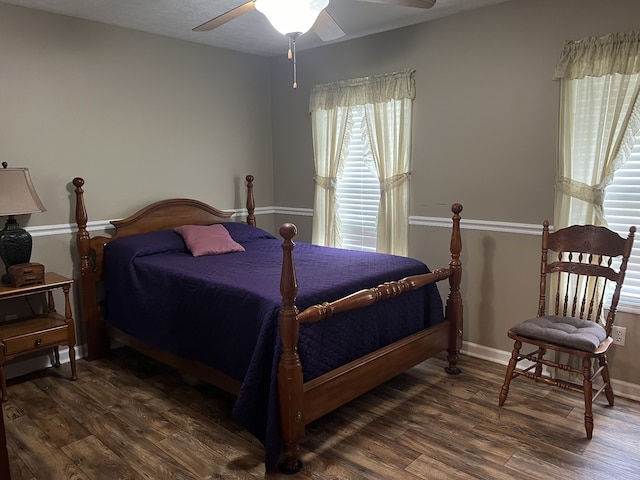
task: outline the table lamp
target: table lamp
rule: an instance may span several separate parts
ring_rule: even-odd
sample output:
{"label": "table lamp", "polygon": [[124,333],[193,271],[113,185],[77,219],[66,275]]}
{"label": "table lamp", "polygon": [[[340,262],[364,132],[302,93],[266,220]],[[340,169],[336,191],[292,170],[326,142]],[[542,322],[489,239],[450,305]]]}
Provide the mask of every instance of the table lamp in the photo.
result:
{"label": "table lamp", "polygon": [[16,215],[23,215],[42,212],[46,211],[34,188],[28,168],[7,168],[7,162],[3,162],[0,171],[0,216],[8,216],[5,226],[0,232],[0,257],[4,263],[7,273],[2,276],[2,283],[10,283],[8,273],[9,267],[19,264],[29,263],[32,249],[32,239],[30,234],[20,226],[15,218]]}

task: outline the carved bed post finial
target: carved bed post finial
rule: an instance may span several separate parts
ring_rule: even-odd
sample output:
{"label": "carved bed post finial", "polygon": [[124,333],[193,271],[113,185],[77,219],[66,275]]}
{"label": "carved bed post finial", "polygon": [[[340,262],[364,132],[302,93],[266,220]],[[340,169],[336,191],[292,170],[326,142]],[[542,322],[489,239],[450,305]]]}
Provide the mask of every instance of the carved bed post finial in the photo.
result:
{"label": "carved bed post finial", "polygon": [[[84,202],[83,193],[84,179],[80,177],[75,177],[72,182],[75,187],[76,203],[75,217],[78,228],[77,240],[81,261],[81,262],[88,261],[89,247],[88,243],[89,239],[89,235],[86,227],[88,218]],[[85,268],[85,265],[81,264],[81,269]]]}
{"label": "carved bed post finial", "polygon": [[452,321],[451,327],[450,342],[448,350],[448,356],[449,366],[444,369],[451,374],[457,374],[462,371],[457,366],[459,352],[462,346],[463,326],[463,306],[460,292],[460,288],[462,276],[462,265],[460,259],[460,254],[462,249],[462,245],[460,229],[460,214],[463,208],[460,203],[454,203],[451,207],[453,223],[450,246],[451,260],[449,266],[452,273],[449,278],[450,289],[446,304],[446,317]]}
{"label": "carved bed post finial", "polygon": [[252,226],[256,226],[256,219],[254,214],[255,210],[255,203],[253,191],[253,184],[254,178],[251,174],[246,176],[247,188],[247,198],[246,205],[248,213],[247,220],[247,224]]}
{"label": "carved bed post finial", "polygon": [[296,232],[296,226],[290,223],[284,223],[280,229],[280,234],[284,240],[282,245],[283,253],[283,261],[280,288],[283,304],[280,310],[279,323],[282,350],[278,370],[278,383],[281,429],[283,441],[283,458],[279,466],[282,471],[288,473],[294,473],[300,470],[302,465],[299,459],[299,443],[304,435],[303,396],[303,382],[302,369],[297,349],[299,331],[298,312],[295,302],[298,288],[293,258],[293,250],[295,245],[292,240]]}

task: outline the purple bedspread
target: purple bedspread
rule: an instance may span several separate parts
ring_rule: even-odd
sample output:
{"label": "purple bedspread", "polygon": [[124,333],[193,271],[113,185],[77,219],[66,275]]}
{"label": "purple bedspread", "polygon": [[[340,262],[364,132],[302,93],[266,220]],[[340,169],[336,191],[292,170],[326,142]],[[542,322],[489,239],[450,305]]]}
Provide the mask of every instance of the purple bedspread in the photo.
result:
{"label": "purple bedspread", "polygon": [[[178,234],[171,230],[130,236],[110,242],[105,249],[105,286],[107,298],[106,315],[108,322],[135,338],[184,358],[200,361],[225,373],[243,383],[234,408],[234,417],[265,444],[265,467],[270,470],[279,459],[281,445],[279,431],[276,372],[280,351],[278,332],[278,313],[282,301],[279,289],[282,260],[282,241],[258,228],[239,223],[224,223],[232,237],[246,248],[243,252],[193,258]],[[345,363],[426,327],[443,321],[443,305],[435,284],[425,288],[357,311],[340,314],[315,324],[300,326],[299,351],[306,381]],[[355,291],[376,286],[384,282],[430,271],[423,263],[410,258],[337,249],[297,243],[293,252],[299,288],[296,303],[300,311],[313,304],[335,300]]]}

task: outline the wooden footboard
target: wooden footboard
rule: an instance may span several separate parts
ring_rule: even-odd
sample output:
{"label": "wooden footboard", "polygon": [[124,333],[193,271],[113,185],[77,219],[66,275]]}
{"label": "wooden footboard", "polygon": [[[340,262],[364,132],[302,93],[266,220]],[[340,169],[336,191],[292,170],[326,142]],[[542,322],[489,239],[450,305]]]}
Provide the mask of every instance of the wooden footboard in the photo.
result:
{"label": "wooden footboard", "polygon": [[[447,372],[454,374],[460,373],[457,363],[463,332],[462,301],[460,291],[462,270],[460,255],[462,246],[460,230],[460,214],[463,206],[455,203],[452,207],[453,221],[450,245],[451,260],[448,268],[440,269],[428,274],[412,276],[396,281],[387,282],[377,287],[360,291],[333,302],[327,302],[309,307],[302,312],[298,312],[295,303],[298,288],[293,257],[295,228],[294,224],[284,224],[279,231],[284,240],[282,272],[280,285],[283,303],[280,313],[280,329],[282,349],[278,372],[278,384],[283,454],[280,470],[289,473],[300,471],[302,465],[299,456],[299,443],[304,435],[305,425],[423,361],[442,351],[447,350],[449,365]],[[448,278],[450,288],[445,309],[445,321],[437,326],[430,327],[369,354],[305,383],[303,379],[302,366],[297,349],[300,324],[317,322],[338,313],[368,306],[379,301],[383,301]]]}

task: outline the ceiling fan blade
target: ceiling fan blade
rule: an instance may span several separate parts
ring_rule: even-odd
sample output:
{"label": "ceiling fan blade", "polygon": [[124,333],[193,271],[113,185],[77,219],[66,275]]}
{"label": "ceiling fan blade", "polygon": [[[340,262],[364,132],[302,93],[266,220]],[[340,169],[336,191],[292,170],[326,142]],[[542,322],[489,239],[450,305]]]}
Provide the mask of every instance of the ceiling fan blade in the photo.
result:
{"label": "ceiling fan blade", "polygon": [[325,42],[337,39],[342,37],[346,34],[340,27],[329,13],[324,8],[320,13],[316,21],[312,27],[321,40]]}
{"label": "ceiling fan blade", "polygon": [[360,1],[384,4],[390,5],[411,7],[416,8],[428,9],[434,6],[437,0],[357,0]]}
{"label": "ceiling fan blade", "polygon": [[193,31],[200,32],[209,31],[214,29],[238,17],[255,9],[255,0],[251,0],[222,14],[192,29]]}

